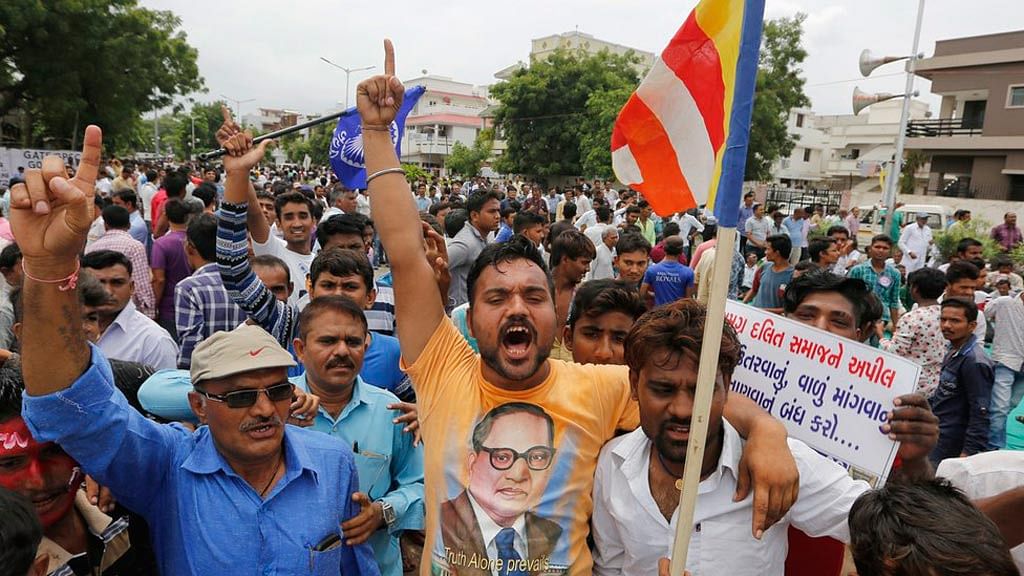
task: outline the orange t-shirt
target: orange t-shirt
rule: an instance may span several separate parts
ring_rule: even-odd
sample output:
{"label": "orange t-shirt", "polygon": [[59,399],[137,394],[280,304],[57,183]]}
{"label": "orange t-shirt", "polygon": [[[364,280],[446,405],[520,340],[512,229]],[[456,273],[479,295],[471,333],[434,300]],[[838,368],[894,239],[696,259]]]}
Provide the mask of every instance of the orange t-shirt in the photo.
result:
{"label": "orange t-shirt", "polygon": [[530,574],[590,575],[593,561],[586,542],[592,510],[593,478],[600,450],[618,429],[633,430],[640,424],[637,406],[630,398],[627,367],[583,365],[550,359],[551,373],[540,385],[526,391],[509,391],[495,387],[483,379],[480,360],[449,320],[443,319],[415,364],[403,366],[415,386],[425,450],[426,539],[421,574],[468,574],[478,576],[518,569]]}

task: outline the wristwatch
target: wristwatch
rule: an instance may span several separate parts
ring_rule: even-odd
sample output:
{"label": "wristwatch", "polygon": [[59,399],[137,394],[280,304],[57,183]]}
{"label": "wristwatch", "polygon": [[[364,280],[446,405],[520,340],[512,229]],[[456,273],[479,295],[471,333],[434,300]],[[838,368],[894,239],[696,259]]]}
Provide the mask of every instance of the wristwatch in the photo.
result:
{"label": "wristwatch", "polygon": [[392,528],[397,521],[397,516],[392,505],[389,502],[381,500],[382,514],[384,520],[388,528]]}

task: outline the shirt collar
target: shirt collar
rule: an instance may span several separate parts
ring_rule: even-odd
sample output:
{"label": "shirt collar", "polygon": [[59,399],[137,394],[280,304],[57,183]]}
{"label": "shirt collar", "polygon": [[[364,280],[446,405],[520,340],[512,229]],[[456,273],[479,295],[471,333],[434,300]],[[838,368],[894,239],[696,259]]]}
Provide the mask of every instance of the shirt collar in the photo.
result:
{"label": "shirt collar", "polygon": [[136,313],[136,308],[133,301],[130,299],[125,307],[115,318],[111,325],[116,325],[126,332],[128,331],[128,325],[131,318]]}
{"label": "shirt collar", "polygon": [[105,236],[110,235],[108,236],[121,235],[130,235],[130,232],[126,230],[114,229],[105,230]]}
{"label": "shirt collar", "polygon": [[[485,546],[489,546],[503,528],[495,523],[486,512],[482,509],[468,489],[466,493],[479,526],[482,538]],[[512,527],[523,542],[527,542],[525,526],[525,514],[520,514],[516,519]]]}
{"label": "shirt collar", "polygon": [[[322,406],[318,408],[319,415],[327,419],[332,423],[336,423],[342,421],[361,405],[373,406],[377,403],[378,399],[364,391],[366,384],[362,381],[361,377],[357,375],[353,390],[352,397],[348,403],[339,415],[337,419],[333,418]],[[307,381],[307,376],[304,372],[304,374],[290,378],[290,381],[305,392],[310,392],[310,388]]]}
{"label": "shirt collar", "polygon": [[211,262],[202,266],[194,271],[192,275],[209,274],[215,273],[219,275],[219,271],[216,266],[218,266],[216,262]]}
{"label": "shirt collar", "polygon": [[[646,435],[642,428],[638,428],[632,432],[622,437],[622,441],[611,452],[621,460],[620,469],[627,478],[633,478],[646,475],[650,457],[656,457],[649,454],[650,450],[653,446],[653,442]],[[742,455],[742,441],[738,433],[724,417],[722,423],[723,440],[721,453],[715,470],[705,479],[701,481],[699,493],[709,492],[715,488],[726,470],[731,471],[734,478],[738,478],[739,463]]]}

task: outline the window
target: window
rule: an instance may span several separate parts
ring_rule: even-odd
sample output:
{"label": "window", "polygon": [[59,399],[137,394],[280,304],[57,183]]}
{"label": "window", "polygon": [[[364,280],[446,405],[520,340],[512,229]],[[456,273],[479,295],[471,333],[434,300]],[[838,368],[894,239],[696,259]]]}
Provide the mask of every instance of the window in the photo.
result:
{"label": "window", "polygon": [[803,127],[804,121],[804,115],[799,113],[796,116],[796,127]]}
{"label": "window", "polygon": [[1008,92],[1007,107],[1010,108],[1024,108],[1024,85],[1010,85]]}
{"label": "window", "polygon": [[809,149],[804,149],[803,154],[803,162],[808,163],[806,162],[810,162],[811,158],[811,150]]}

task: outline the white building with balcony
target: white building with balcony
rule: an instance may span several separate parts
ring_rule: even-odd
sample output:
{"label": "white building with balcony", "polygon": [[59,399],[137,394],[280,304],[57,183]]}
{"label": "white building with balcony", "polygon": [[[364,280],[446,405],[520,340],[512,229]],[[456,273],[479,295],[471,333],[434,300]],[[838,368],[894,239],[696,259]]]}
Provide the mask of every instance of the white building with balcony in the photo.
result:
{"label": "white building with balcony", "polygon": [[[806,109],[795,109],[790,112],[787,128],[797,142],[789,157],[777,161],[773,174],[776,181],[786,186],[817,187],[851,191],[854,197],[865,197],[881,193],[881,172],[893,158],[902,105],[902,100],[891,100],[872,105],[857,115],[818,115]],[[910,105],[910,119],[924,119],[929,113],[927,103],[915,100]],[[927,178],[928,170],[926,165],[917,174],[923,183]]]}
{"label": "white building with balcony", "polygon": [[419,165],[426,168],[441,169],[456,142],[471,148],[485,121],[480,115],[490,104],[487,88],[456,81],[448,77],[427,75],[405,81],[406,86],[422,85],[427,89],[406,118],[406,130],[401,149],[401,161]]}

